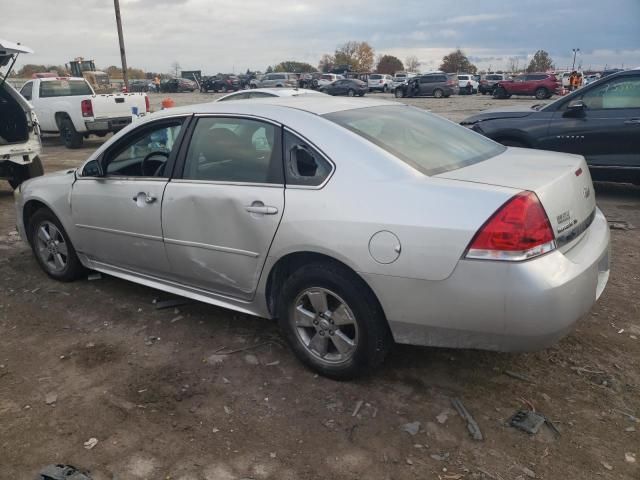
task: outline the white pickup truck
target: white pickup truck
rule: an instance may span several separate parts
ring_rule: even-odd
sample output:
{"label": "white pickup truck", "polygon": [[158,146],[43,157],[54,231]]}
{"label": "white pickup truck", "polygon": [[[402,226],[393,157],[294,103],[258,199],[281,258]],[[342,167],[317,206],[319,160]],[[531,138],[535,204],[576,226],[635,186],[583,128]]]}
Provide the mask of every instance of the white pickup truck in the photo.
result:
{"label": "white pickup truck", "polygon": [[24,84],[20,91],[23,97],[30,101],[34,108],[42,133],[59,133],[64,144],[69,148],[78,148],[82,146],[83,140],[91,134],[103,136],[110,132],[116,132],[131,123],[134,114],[141,116],[149,112],[149,100],[146,93],[130,93],[96,94],[85,78],[65,77],[54,77],[52,78],[39,78],[30,80]]}

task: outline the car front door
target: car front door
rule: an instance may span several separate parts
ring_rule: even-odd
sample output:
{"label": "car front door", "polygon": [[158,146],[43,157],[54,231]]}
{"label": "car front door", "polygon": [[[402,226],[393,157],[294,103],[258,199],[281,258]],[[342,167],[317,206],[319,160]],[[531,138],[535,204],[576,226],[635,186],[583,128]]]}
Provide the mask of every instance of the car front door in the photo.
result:
{"label": "car front door", "polygon": [[165,278],[170,270],[162,237],[161,210],[163,195],[184,129],[186,117],[155,121],[140,127],[127,134],[99,157],[87,163],[73,186],[71,197],[72,217],[77,233],[77,250],[100,264]]}
{"label": "car front door", "polygon": [[[630,75],[613,78],[609,81],[585,87],[580,90],[581,95],[572,97],[555,112],[550,124],[545,144],[539,147],[542,148],[584,155],[590,166],[617,167],[640,167],[640,79],[640,75]],[[584,104],[584,109],[572,110],[570,105],[580,101]]]}
{"label": "car front door", "polygon": [[280,125],[252,118],[215,116],[202,116],[197,119],[189,145],[185,148],[178,166],[181,176],[167,185],[163,202],[162,223],[167,254],[171,267],[174,281],[196,288],[248,301],[253,297],[267,255],[284,210],[284,189]]}

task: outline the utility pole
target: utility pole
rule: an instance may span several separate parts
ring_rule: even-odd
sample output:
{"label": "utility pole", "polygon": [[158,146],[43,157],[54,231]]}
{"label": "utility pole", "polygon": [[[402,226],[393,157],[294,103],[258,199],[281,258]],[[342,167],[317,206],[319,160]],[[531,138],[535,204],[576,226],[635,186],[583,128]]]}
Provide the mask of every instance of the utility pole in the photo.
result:
{"label": "utility pole", "polygon": [[122,25],[120,11],[119,0],[114,0],[115,13],[118,33],[121,60],[124,85],[127,91],[129,87],[128,76],[128,70],[127,66],[123,35]]}
{"label": "utility pole", "polygon": [[572,49],[573,53],[573,57],[572,72],[575,68],[576,53],[580,51],[580,48],[574,48]]}

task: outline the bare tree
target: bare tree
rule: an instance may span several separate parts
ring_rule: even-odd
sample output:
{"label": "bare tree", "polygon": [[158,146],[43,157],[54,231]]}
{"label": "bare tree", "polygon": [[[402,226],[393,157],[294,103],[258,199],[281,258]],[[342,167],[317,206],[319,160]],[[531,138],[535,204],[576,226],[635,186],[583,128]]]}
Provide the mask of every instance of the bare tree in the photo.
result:
{"label": "bare tree", "polygon": [[519,58],[516,56],[512,57],[510,57],[507,62],[507,71],[511,73],[515,73],[519,71]]}
{"label": "bare tree", "polygon": [[412,55],[413,56],[407,56],[405,60],[404,65],[407,71],[412,72],[417,72],[418,68],[419,68],[421,63],[418,59],[417,57]]}
{"label": "bare tree", "polygon": [[179,77],[179,73],[181,69],[181,67],[178,61],[177,60],[173,62],[172,63],[170,67],[170,72],[175,78]]}

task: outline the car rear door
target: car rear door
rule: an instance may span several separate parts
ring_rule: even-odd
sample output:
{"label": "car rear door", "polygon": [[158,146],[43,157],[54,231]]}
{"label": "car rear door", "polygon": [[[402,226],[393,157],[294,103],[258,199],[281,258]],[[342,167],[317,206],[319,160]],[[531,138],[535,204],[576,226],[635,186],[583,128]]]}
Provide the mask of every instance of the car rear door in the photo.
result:
{"label": "car rear door", "polygon": [[72,217],[77,233],[76,248],[97,263],[158,277],[166,278],[170,270],[162,237],[161,208],[164,191],[184,133],[184,125],[188,117],[184,116],[147,123],[127,134],[98,158],[87,163],[73,186],[71,195]]}
{"label": "car rear door", "polygon": [[[585,87],[580,90],[581,96],[572,97],[555,112],[549,126],[549,131],[544,143],[540,148],[584,155],[589,165],[596,167],[640,167],[640,88],[640,75],[618,76],[604,82]],[[568,108],[570,102],[582,101],[586,108],[580,111],[572,111]]]}
{"label": "car rear door", "polygon": [[433,76],[423,76],[419,78],[419,90],[421,95],[433,95]]}
{"label": "car rear door", "polygon": [[281,140],[281,127],[274,123],[252,117],[208,116],[198,116],[191,134],[189,143],[182,148],[177,169],[179,176],[167,184],[162,209],[162,225],[167,254],[171,267],[173,280],[192,287],[249,301],[254,295],[264,263],[284,210],[284,189]]}

